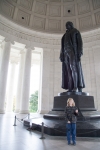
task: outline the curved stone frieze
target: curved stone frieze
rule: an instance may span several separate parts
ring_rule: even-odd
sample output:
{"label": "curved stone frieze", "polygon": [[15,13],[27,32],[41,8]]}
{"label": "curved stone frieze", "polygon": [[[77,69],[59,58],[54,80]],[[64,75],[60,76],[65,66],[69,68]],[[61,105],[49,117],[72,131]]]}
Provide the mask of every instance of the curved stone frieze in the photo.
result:
{"label": "curved stone frieze", "polygon": [[[5,37],[10,37],[8,38],[14,41],[19,42],[20,42],[24,44],[27,44],[33,47],[33,45],[37,47],[47,47],[52,49],[53,48],[58,49],[56,50],[60,51],[61,41],[62,34],[50,34],[38,32],[30,30],[31,29],[23,28],[23,27],[12,22],[0,15],[1,20],[0,21],[0,34]],[[85,47],[87,47],[87,42],[89,47],[89,42],[91,47],[93,46],[97,46],[100,45],[100,28],[87,32],[83,32],[82,35],[84,46]]]}
{"label": "curved stone frieze", "polygon": [[85,31],[97,28],[100,24],[100,0],[0,0],[0,13],[6,17],[19,24],[28,28],[30,28],[34,30],[35,31],[39,31],[49,33],[63,33],[65,30],[65,22],[75,20],[75,27],[81,31]]}

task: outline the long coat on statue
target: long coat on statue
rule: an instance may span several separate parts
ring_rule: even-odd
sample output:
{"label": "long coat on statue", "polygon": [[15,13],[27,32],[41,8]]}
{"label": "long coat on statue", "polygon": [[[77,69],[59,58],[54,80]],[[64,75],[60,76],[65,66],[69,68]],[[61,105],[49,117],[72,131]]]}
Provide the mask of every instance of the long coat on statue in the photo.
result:
{"label": "long coat on statue", "polygon": [[[81,64],[81,56],[83,53],[83,48],[82,39],[80,33],[77,29],[73,28],[69,31],[66,30],[66,32],[63,36],[61,42],[61,46],[60,59],[62,63],[62,87],[63,89],[67,89],[72,90],[74,87],[75,86],[79,89],[80,88],[84,88],[85,86],[83,75]],[[72,74],[73,74],[73,69],[71,68],[74,68],[77,76],[77,81],[76,85],[74,85],[74,78]],[[71,57],[72,57],[73,54],[73,58],[72,59]],[[70,57],[71,59],[71,61],[70,62]],[[67,62],[69,63],[66,63]]]}

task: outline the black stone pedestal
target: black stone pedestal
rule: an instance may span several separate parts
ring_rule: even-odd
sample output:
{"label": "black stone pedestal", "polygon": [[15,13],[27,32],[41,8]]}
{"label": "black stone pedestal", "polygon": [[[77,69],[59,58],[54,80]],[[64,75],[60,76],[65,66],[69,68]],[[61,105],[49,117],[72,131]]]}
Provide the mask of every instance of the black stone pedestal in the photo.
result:
{"label": "black stone pedestal", "polygon": [[82,137],[100,137],[100,112],[95,109],[94,102],[94,98],[93,96],[89,96],[89,94],[80,92],[63,92],[65,93],[60,93],[59,96],[54,97],[54,100],[53,109],[43,116],[43,118],[27,120],[24,120],[24,125],[29,126],[30,126],[30,122],[32,125],[31,129],[41,131],[41,123],[44,122],[44,133],[51,135],[57,136],[66,135],[66,123],[64,115],[64,110],[66,106],[68,98],[73,98],[77,107],[79,111],[79,114],[77,124],[77,136]]}
{"label": "black stone pedestal", "polygon": [[[66,129],[64,121],[64,111],[67,104],[68,97],[69,98],[73,98],[78,109],[79,113],[77,124],[77,136],[85,137],[100,137],[100,112],[95,109],[94,101],[94,97],[89,95],[88,93],[74,92],[63,92],[65,93],[60,93],[59,96],[54,97],[54,102],[52,111],[51,111],[47,114],[44,115],[44,118],[47,119],[54,121],[52,120],[57,120],[58,122],[57,126],[56,124],[55,127],[57,129],[58,129],[64,133],[65,131],[66,133]],[[63,133],[58,133],[61,134]],[[60,119],[60,123],[59,121]]]}
{"label": "black stone pedestal", "polygon": [[69,98],[73,98],[77,107],[79,111],[79,114],[78,118],[79,120],[83,120],[84,119],[82,118],[87,116],[84,116],[84,112],[88,114],[89,111],[89,115],[90,117],[90,112],[93,111],[95,112],[96,110],[94,104],[94,97],[92,96],[90,96],[86,94],[81,94],[72,92],[70,95],[68,91],[68,96],[66,91],[66,95],[65,92],[62,96],[61,94],[58,96],[54,97],[53,109],[49,113],[44,115],[44,118],[48,118],[46,119],[53,118],[51,119],[55,118],[54,119],[60,118],[64,118],[64,111],[67,104],[68,97]]}
{"label": "black stone pedestal", "polygon": [[53,110],[64,110],[67,104],[68,97],[69,98],[73,98],[77,107],[81,110],[95,110],[94,101],[94,97],[93,96],[79,95],[75,95],[74,94],[70,95],[58,96],[54,97],[54,102],[52,111]]}

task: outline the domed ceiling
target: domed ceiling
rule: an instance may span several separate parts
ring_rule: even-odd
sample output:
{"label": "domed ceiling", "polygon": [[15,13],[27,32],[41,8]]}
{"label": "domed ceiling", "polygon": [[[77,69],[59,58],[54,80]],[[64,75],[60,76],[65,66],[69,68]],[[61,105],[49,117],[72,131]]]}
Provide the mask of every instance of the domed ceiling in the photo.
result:
{"label": "domed ceiling", "polygon": [[75,27],[81,31],[85,31],[96,28],[100,26],[100,0],[0,0],[0,13],[6,17],[21,25],[25,26],[34,30],[43,31],[41,32],[58,33],[63,33],[65,30],[65,24],[67,21],[71,21],[73,22]]}

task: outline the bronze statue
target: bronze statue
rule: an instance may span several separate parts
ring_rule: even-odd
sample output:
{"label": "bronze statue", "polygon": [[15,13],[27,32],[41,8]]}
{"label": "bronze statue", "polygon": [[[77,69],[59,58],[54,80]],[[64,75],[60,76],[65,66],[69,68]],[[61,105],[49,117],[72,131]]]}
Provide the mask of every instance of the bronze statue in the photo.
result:
{"label": "bronze statue", "polygon": [[80,92],[82,92],[82,88],[86,87],[85,86],[82,70],[81,63],[81,57],[83,53],[83,45],[81,36],[80,32],[76,29],[74,27],[72,22],[67,22],[66,25],[66,32],[63,36],[61,42],[61,46],[60,59],[62,63],[62,87],[63,89],[67,89],[69,91],[74,91],[76,92],[78,88],[79,93]]}

